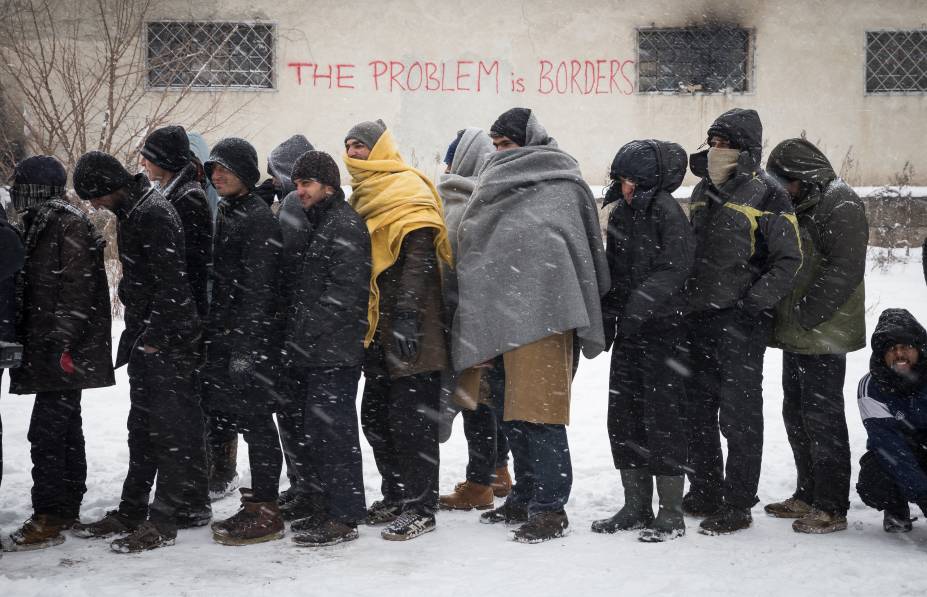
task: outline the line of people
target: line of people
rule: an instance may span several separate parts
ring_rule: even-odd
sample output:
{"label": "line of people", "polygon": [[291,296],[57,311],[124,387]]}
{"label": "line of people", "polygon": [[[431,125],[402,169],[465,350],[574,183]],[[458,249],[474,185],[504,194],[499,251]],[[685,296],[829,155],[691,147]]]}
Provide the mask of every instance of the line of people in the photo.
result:
{"label": "line of people", "polygon": [[[201,163],[181,126],[155,130],[140,149],[143,173],[132,175],[111,155],[90,151],[75,166],[72,185],[80,198],[117,215],[124,327],[114,366],[129,366],[129,465],[118,507],[96,521],[79,521],[87,471],[80,412],[81,390],[114,385],[110,340],[111,313],[101,238],[84,212],[65,198],[66,171],[52,156],[34,156],[17,164],[10,195],[23,220],[21,263],[12,249],[4,254],[5,282],[18,296],[5,307],[6,336],[23,344],[22,365],[11,370],[11,393],[37,395],[29,432],[33,464],[33,516],[9,536],[8,550],[35,549],[61,543],[66,530],[79,537],[113,537],[116,552],[137,552],[173,544],[178,530],[211,523],[211,501],[235,491],[238,434],[247,441],[252,487],[242,488],[239,512],[210,526],[220,544],[244,545],[282,538],[289,520],[296,545],[324,546],[357,539],[359,524],[381,525],[384,540],[408,540],[435,529],[437,509],[484,509],[479,522],[517,524],[514,540],[532,544],[565,535],[573,469],[567,435],[572,381],[580,360],[611,349],[607,431],[625,495],[620,511],[591,525],[594,532],[638,531],[642,542],[670,541],[685,534],[684,514],[699,516],[702,534],[726,534],[750,527],[762,465],[762,360],[767,346],[783,348],[783,414],[798,473],[794,495],[764,509],[806,533],[844,530],[849,502],[850,454],[842,391],[847,353],[865,347],[864,275],[868,228],[863,204],[814,145],[801,138],[782,141],[761,168],[762,126],[755,110],[726,111],[708,128],[707,149],[690,156],[676,142],[632,140],[614,156],[604,204],[614,204],[603,243],[597,205],[575,159],[559,148],[531,110],[514,107],[488,129],[462,129],[448,148],[445,173],[438,185],[403,160],[391,132],[381,120],[359,123],[343,139],[353,194],[345,201],[337,163],[298,134],[271,152],[264,184],[254,146],[241,138],[222,139]],[[885,530],[911,530],[908,500],[927,508],[927,477],[921,452],[897,462],[912,432],[927,433],[917,397],[927,400],[925,334],[910,314],[891,312],[873,336],[872,374],[860,385],[860,404],[871,439],[858,489],[864,501],[885,511]],[[454,413],[462,408],[469,451],[466,479],[443,497],[438,493],[439,444]],[[361,428],[373,451],[383,497],[366,506],[360,443]],[[688,170],[700,178],[686,212],[672,196]],[[206,184],[222,196],[213,229]],[[361,373],[365,380],[359,419],[355,401]],[[290,489],[278,492],[285,461]],[[911,421],[912,428],[889,428],[895,420]],[[514,485],[508,473],[508,451],[514,463]]]}

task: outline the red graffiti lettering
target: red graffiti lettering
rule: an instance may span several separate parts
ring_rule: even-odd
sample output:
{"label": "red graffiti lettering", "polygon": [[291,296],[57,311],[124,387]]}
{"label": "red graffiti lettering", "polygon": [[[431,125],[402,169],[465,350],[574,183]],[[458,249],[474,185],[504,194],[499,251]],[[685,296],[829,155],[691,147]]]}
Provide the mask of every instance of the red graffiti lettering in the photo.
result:
{"label": "red graffiti lettering", "polygon": [[355,64],[336,64],[336,87],[340,89],[355,89],[354,85],[348,82],[354,79],[354,74],[343,74],[341,69],[348,69],[352,72],[355,67]]}
{"label": "red graffiti lettering", "polygon": [[471,91],[471,87],[465,87],[463,81],[470,78],[471,74],[467,72],[463,72],[463,69],[473,64],[473,61],[457,61],[456,66],[456,77],[455,82],[457,91]]}
{"label": "red graffiti lettering", "polygon": [[496,60],[490,62],[488,67],[481,59],[478,65],[477,86],[476,90],[478,92],[482,90],[482,82],[483,74],[485,73],[487,77],[494,75],[495,81],[494,83],[495,91],[498,95],[500,89],[499,62]]}
{"label": "red graffiti lettering", "polygon": [[379,84],[379,78],[386,74],[388,67],[387,63],[383,61],[376,60],[369,63],[372,68],[372,73],[374,84],[374,89],[378,91],[380,89]]}

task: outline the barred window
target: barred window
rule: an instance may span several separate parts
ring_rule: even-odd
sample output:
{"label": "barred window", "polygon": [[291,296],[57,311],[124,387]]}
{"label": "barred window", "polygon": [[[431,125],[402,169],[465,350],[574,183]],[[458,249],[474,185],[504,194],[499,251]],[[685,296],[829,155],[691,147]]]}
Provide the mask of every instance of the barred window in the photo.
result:
{"label": "barred window", "polygon": [[638,29],[638,92],[708,93],[745,92],[751,91],[752,59],[751,30],[726,26],[711,26],[707,27]]}
{"label": "barred window", "polygon": [[909,30],[907,31],[871,31],[866,33],[866,93],[927,92],[927,30]]}
{"label": "barred window", "polygon": [[150,88],[174,88],[190,86],[200,88],[274,88],[274,52],[275,30],[272,24],[221,22],[152,22],[147,24],[147,81]]}

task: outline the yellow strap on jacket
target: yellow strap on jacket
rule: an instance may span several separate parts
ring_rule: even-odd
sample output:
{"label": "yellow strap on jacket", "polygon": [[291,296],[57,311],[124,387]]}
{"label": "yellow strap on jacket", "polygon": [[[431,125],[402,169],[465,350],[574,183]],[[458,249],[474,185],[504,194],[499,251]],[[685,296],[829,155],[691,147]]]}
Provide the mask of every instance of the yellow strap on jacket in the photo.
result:
{"label": "yellow strap on jacket", "polygon": [[351,205],[365,220],[371,237],[372,255],[372,269],[368,310],[369,327],[364,346],[369,346],[374,336],[378,322],[380,296],[377,281],[378,276],[397,261],[405,235],[422,228],[435,228],[435,252],[439,260],[452,266],[452,252],[444,220],[443,206],[435,186],[422,172],[410,166],[403,161],[390,131],[386,130],[372,149],[368,160],[353,159],[345,155],[343,159],[352,178],[353,192],[350,201]]}

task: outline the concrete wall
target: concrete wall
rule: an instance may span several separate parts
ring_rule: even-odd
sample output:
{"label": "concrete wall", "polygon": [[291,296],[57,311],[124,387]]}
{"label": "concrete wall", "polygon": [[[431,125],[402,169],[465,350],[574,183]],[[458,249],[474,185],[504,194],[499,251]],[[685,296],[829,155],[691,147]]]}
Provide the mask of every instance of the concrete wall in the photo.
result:
{"label": "concrete wall", "polygon": [[[431,174],[437,173],[446,147],[458,129],[468,126],[489,127],[499,113],[515,105],[531,107],[562,147],[577,157],[591,184],[602,184],[615,151],[630,139],[652,137],[675,140],[693,152],[704,140],[707,127],[718,114],[732,107],[754,107],[764,120],[767,152],[778,141],[804,132],[826,152],[837,169],[849,153],[855,166],[847,172],[851,184],[885,184],[910,161],[914,167],[913,184],[927,184],[927,158],[923,149],[927,95],[865,95],[865,30],[924,27],[927,17],[923,0],[712,1],[636,0],[521,1],[497,0],[383,0],[374,4],[338,0],[200,0],[196,2],[160,0],[153,17],[180,20],[272,21],[278,26],[276,90],[234,93],[228,107],[246,104],[239,114],[209,138],[213,142],[224,135],[241,135],[253,141],[263,159],[274,145],[294,133],[303,133],[320,148],[340,156],[344,133],[357,121],[383,117],[398,137],[404,156]],[[653,95],[636,93],[636,27],[677,27],[720,22],[755,30],[753,92],[724,95]],[[443,86],[453,91],[402,90],[386,76],[372,76],[383,67],[377,61],[403,63],[404,76],[413,63],[431,62],[444,71]],[[578,78],[579,88],[551,94],[541,68],[569,60],[590,61],[604,71],[586,96],[584,74]],[[314,66],[293,67],[291,63],[320,65],[322,75],[342,64],[342,80],[313,79]]]}

